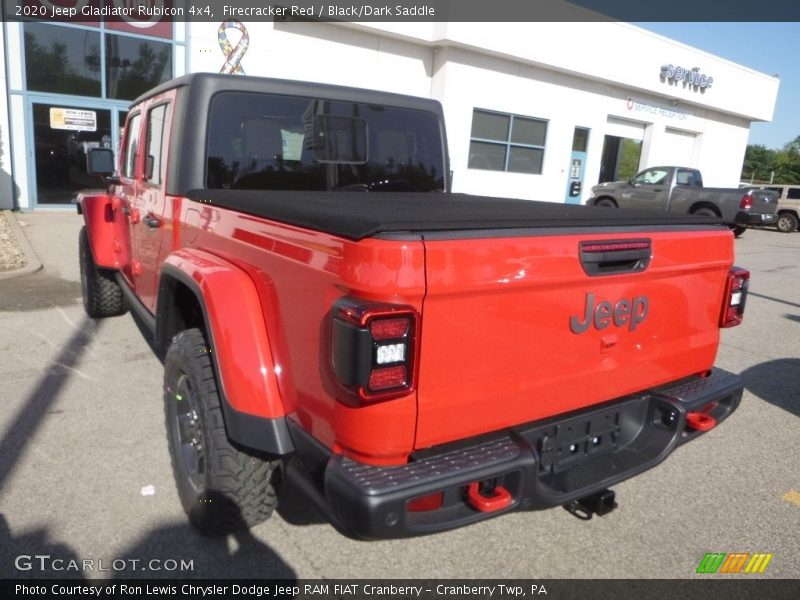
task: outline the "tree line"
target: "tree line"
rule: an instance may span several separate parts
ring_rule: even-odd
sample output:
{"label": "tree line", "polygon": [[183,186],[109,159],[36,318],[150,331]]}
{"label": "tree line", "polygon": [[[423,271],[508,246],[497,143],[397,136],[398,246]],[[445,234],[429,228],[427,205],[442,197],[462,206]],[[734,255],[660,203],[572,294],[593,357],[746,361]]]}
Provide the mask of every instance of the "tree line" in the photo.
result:
{"label": "tree line", "polygon": [[741,176],[742,181],[758,183],[795,184],[800,184],[800,135],[780,149],[776,150],[766,148],[764,145],[747,145]]}

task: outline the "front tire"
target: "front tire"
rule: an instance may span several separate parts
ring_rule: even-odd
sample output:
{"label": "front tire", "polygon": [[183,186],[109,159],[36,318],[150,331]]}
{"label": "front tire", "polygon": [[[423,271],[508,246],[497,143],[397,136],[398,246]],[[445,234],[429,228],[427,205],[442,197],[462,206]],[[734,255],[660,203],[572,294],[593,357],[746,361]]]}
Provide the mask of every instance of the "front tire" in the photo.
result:
{"label": "front tire", "polygon": [[226,435],[219,390],[210,356],[210,349],[202,332],[195,328],[180,332],[173,339],[165,359],[164,397],[169,448],[175,480],[182,505],[191,522],[203,535],[216,536],[243,530],[269,518],[276,507],[278,498],[274,483],[280,462],[265,455],[238,447]]}
{"label": "front tire", "polygon": [[81,284],[84,308],[90,318],[101,318],[122,315],[127,311],[121,288],[115,279],[115,271],[98,267],[93,257],[85,225],[81,230],[79,236],[79,257]]}
{"label": "front tire", "polygon": [[778,231],[786,233],[797,231],[798,227],[798,220],[796,216],[791,213],[780,213],[776,223],[776,227]]}
{"label": "front tire", "polygon": [[595,206],[605,207],[612,208],[617,208],[616,203],[612,199],[608,198],[601,198],[595,202]]}

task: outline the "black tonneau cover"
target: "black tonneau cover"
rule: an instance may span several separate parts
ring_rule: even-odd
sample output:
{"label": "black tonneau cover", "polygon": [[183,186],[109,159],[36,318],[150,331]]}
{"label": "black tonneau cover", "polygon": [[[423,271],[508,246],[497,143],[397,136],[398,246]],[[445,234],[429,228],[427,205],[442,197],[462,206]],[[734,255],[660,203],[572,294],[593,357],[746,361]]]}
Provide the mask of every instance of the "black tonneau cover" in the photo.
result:
{"label": "black tonneau cover", "polygon": [[556,227],[616,227],[620,226],[709,225],[722,222],[718,218],[691,215],[677,216],[645,211],[444,193],[341,192],[317,191],[311,192],[244,190],[218,190],[201,189],[190,191],[186,196],[192,200],[342,237],[357,240],[385,233],[466,231]]}

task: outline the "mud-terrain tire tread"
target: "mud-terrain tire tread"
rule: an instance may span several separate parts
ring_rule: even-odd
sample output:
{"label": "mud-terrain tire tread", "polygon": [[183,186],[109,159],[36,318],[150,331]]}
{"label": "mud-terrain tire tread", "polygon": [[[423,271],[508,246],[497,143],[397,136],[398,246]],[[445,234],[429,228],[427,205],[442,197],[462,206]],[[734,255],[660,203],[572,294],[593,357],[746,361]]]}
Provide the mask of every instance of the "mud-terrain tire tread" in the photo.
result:
{"label": "mud-terrain tire tread", "polygon": [[[191,522],[203,535],[214,536],[225,535],[251,527],[271,517],[278,503],[274,481],[280,461],[265,454],[239,447],[229,439],[226,432],[218,387],[210,355],[210,348],[202,331],[197,328],[181,331],[174,337],[166,355],[164,388],[165,412],[171,461],[181,502]],[[206,460],[204,490],[196,491],[186,477],[182,467],[175,423],[171,387],[177,380],[179,373],[184,373],[196,388],[199,420],[201,427]]]}
{"label": "mud-terrain tire tread", "polygon": [[90,318],[102,318],[121,315],[127,312],[122,290],[116,279],[114,270],[104,269],[97,266],[93,257],[85,225],[81,230],[79,236],[79,254],[82,290],[84,309]]}

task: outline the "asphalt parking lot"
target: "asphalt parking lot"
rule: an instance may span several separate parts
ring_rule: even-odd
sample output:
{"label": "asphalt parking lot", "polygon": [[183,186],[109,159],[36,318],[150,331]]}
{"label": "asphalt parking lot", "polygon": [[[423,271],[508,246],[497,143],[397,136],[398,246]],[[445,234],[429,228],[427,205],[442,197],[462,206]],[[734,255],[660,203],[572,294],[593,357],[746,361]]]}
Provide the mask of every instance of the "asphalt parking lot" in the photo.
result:
{"label": "asphalt parking lot", "polygon": [[[97,322],[87,318],[81,305],[76,241],[82,219],[73,213],[43,212],[17,216],[45,268],[34,275],[0,282],[0,577],[109,576],[360,578],[692,578],[705,552],[757,552],[774,554],[762,577],[800,578],[800,235],[753,229],[736,241],[737,263],[753,272],[744,325],[723,332],[717,366],[743,374],[747,386],[741,407],[725,424],[677,451],[661,466],[615,487],[619,509],[602,518],[582,522],[560,508],[538,512],[519,512],[447,533],[409,540],[365,543],[344,538],[289,489],[278,514],[246,535],[216,540],[201,537],[187,524],[173,483],[165,435],[161,391],[162,368],[129,315]],[[59,571],[53,559],[92,561],[93,570]],[[18,557],[50,555],[48,560]]]}

